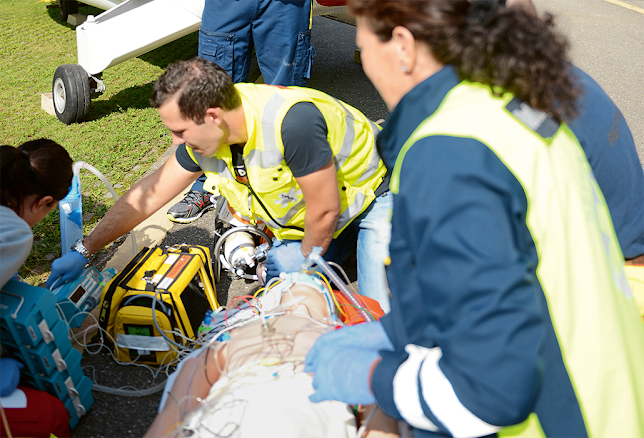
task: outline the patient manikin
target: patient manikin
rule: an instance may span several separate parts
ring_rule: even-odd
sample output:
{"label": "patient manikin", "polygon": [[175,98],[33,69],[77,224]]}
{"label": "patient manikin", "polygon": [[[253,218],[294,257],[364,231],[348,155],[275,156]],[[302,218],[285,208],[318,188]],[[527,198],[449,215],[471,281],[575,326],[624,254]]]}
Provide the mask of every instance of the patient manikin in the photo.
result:
{"label": "patient manikin", "polygon": [[[337,401],[311,402],[308,396],[314,393],[311,375],[303,372],[306,354],[320,335],[335,328],[338,323],[333,315],[334,307],[328,289],[320,280],[307,274],[294,273],[287,275],[282,284],[266,292],[259,300],[264,313],[246,324],[231,330],[229,340],[200,349],[202,353],[184,360],[167,397],[162,400],[162,408],[145,436],[150,437],[170,436],[177,437],[186,436],[244,438],[269,437],[292,438],[352,438],[356,436],[356,418],[350,406]],[[377,410],[368,425],[366,437],[398,437],[396,422]]]}

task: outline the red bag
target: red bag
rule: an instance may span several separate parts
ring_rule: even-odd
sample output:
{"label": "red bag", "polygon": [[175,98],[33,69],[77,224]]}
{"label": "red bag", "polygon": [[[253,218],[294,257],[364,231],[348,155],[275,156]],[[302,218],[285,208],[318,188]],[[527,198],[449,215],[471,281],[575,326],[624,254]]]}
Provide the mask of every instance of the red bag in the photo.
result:
{"label": "red bag", "polygon": [[[68,437],[70,433],[69,420],[64,404],[56,397],[46,392],[26,387],[19,386],[18,388],[24,392],[27,399],[27,407],[23,408],[3,408],[9,424],[9,428],[12,436],[27,437],[48,437],[52,434],[60,438]],[[0,437],[7,437],[3,422],[0,422]]]}
{"label": "red bag", "polygon": [[317,3],[323,6],[331,7],[334,6],[342,6],[346,5],[347,1],[348,0],[318,0]]}

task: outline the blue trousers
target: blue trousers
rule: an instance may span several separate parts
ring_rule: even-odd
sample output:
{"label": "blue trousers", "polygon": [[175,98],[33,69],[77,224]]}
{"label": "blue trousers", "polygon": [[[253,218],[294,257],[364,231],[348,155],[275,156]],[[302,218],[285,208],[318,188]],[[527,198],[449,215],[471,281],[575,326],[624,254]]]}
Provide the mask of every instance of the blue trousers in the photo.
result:
{"label": "blue trousers", "polygon": [[260,70],[267,84],[290,86],[304,86],[309,77],[314,50],[310,43],[311,33],[311,0],[205,0],[199,37],[198,55],[216,63],[227,71],[235,83],[247,81],[253,47],[255,47]]}
{"label": "blue trousers", "polygon": [[359,293],[378,301],[383,311],[388,313],[390,309],[389,297],[385,271],[385,260],[389,255],[389,247],[391,232],[391,216],[393,208],[393,194],[387,191],[372,202],[370,206],[345,229],[342,234],[332,241],[324,255],[325,260],[329,260],[341,263],[355,248],[357,255],[358,281]]}

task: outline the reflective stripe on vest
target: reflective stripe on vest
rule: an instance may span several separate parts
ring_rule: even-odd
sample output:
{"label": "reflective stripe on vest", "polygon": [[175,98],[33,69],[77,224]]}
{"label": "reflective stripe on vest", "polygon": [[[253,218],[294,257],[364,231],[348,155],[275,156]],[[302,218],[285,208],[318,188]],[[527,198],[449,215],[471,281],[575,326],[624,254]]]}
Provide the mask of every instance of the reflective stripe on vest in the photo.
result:
{"label": "reflective stripe on vest", "polygon": [[[276,136],[275,129],[279,110],[285,101],[284,97],[276,93],[271,96],[265,106],[261,118],[264,134],[262,139],[263,143],[263,150],[255,149],[250,150],[245,160],[247,167],[255,166],[262,168],[268,168],[278,166],[284,161],[283,153],[278,148],[276,141]],[[269,123],[264,123],[265,120]]]}
{"label": "reflective stripe on vest", "polygon": [[248,208],[248,201],[250,194],[248,188],[236,180],[232,170],[232,165],[228,166],[227,161],[233,162],[231,157],[226,158],[208,157],[204,157],[199,154],[195,154],[191,148],[187,147],[187,151],[192,158],[201,168],[206,175],[218,175],[218,180],[217,185],[212,178],[208,178],[203,184],[204,190],[213,193],[218,190],[226,199],[231,206],[236,205],[235,211],[243,220],[253,224],[257,224],[257,220]]}
{"label": "reflective stripe on vest", "polygon": [[[354,125],[355,120],[352,113],[343,102],[337,99],[333,98],[337,104],[345,110],[345,121],[346,129],[341,148],[335,159],[336,169],[340,169],[351,152],[353,145],[353,141],[355,136]],[[358,178],[357,182],[367,181],[378,171],[378,167],[381,160],[376,147],[374,149],[371,157],[371,161],[363,174]],[[374,138],[378,135],[380,128],[375,123],[367,119]]]}
{"label": "reflective stripe on vest", "polygon": [[[470,138],[480,141],[496,154],[523,187],[528,204],[526,221],[539,256],[537,274],[548,303],[548,308],[567,370],[576,393],[590,437],[644,436],[644,329],[632,299],[623,271],[623,258],[603,196],[592,175],[592,171],[576,138],[565,124],[549,138],[539,136],[505,107],[514,99],[509,93],[499,98],[492,96],[488,87],[479,84],[461,83],[448,93],[437,111],[420,124],[401,149],[391,176],[390,189],[397,194],[399,190],[402,165],[406,154],[422,138],[433,135]],[[503,430],[501,436],[540,436],[539,424],[534,415],[521,426]]]}

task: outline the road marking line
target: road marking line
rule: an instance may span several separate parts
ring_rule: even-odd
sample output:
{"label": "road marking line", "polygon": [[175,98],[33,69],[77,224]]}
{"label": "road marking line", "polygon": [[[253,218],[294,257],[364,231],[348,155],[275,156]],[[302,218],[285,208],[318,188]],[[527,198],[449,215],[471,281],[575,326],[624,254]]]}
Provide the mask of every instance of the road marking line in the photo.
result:
{"label": "road marking line", "polygon": [[639,13],[644,14],[644,9],[624,2],[617,0],[603,0],[609,3],[629,9]]}

